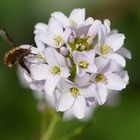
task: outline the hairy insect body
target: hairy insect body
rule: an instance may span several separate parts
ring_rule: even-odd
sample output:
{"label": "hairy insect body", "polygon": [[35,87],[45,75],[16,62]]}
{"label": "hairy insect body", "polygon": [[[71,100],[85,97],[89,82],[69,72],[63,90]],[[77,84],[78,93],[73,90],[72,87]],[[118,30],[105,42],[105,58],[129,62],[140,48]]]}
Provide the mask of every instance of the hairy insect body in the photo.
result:
{"label": "hairy insect body", "polygon": [[4,58],[5,64],[9,66],[9,67],[13,66],[13,65],[21,62],[24,58],[24,57],[29,55],[31,51],[29,50],[31,49],[26,49],[18,47],[16,47],[12,49],[7,52],[6,53]]}

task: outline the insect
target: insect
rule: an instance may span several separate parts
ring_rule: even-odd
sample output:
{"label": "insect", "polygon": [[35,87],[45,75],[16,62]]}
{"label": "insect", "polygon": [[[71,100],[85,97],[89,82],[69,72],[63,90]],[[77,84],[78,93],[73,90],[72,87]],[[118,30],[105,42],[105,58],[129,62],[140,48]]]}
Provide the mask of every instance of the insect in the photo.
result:
{"label": "insect", "polygon": [[13,65],[18,64],[30,74],[30,71],[27,67],[24,62],[24,58],[30,54],[31,53],[31,49],[30,48],[28,49],[24,48],[16,47],[15,43],[8,34],[5,29],[1,29],[0,32],[0,36],[9,44],[13,47],[13,48],[6,52],[4,58],[4,62],[7,66],[8,64],[8,67],[12,67]]}

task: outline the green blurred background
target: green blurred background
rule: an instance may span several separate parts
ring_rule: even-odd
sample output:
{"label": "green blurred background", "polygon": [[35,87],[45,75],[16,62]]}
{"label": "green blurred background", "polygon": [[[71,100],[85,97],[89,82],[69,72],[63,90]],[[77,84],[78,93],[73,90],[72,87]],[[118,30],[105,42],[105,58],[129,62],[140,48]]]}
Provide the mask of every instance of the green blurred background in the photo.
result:
{"label": "green blurred background", "polygon": [[[126,89],[121,92],[120,96],[121,100],[119,104],[115,106],[111,106],[105,105],[97,108],[92,118],[93,122],[92,126],[79,136],[72,139],[75,140],[82,140],[86,139],[91,140],[140,140],[140,42],[140,0],[10,0],[0,0],[0,27],[6,28],[18,45],[26,43],[30,44],[34,44],[33,27],[38,22],[47,22],[51,12],[56,11],[61,11],[68,15],[72,9],[78,7],[82,8],[85,7],[87,17],[91,16],[95,18],[102,19],[109,18],[112,23],[112,28],[117,28],[121,32],[122,32],[126,35],[125,46],[127,48],[131,51],[133,55],[133,59],[131,61],[127,61],[127,69],[129,73],[130,78],[130,82]],[[3,63],[3,59],[4,53],[11,47],[6,44],[0,39],[0,140],[38,140],[37,137],[40,125],[41,115],[37,110],[36,105],[37,102],[33,95],[31,91],[22,87],[16,73],[16,68],[10,69],[6,67]],[[84,123],[77,120],[72,120],[74,121],[59,123],[53,135],[53,139],[56,140],[61,136],[70,132],[75,128],[79,126],[84,125]]]}

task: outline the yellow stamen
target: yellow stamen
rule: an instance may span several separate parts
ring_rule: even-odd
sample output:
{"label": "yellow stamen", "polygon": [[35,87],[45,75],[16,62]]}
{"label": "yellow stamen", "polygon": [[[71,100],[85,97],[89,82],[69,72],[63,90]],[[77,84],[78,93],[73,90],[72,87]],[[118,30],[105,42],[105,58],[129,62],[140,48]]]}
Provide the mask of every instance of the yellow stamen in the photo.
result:
{"label": "yellow stamen", "polygon": [[70,88],[70,93],[72,96],[76,96],[79,95],[79,89],[75,87],[71,87],[73,88]]}
{"label": "yellow stamen", "polygon": [[55,35],[54,38],[53,38],[57,46],[59,46],[62,41],[62,37],[61,39],[60,35]]}
{"label": "yellow stamen", "polygon": [[51,68],[50,72],[55,75],[59,75],[61,71],[60,68],[61,67],[55,66]]}
{"label": "yellow stamen", "polygon": [[82,68],[87,68],[89,64],[87,63],[89,62],[84,61],[80,61],[79,63],[79,67]]}
{"label": "yellow stamen", "polygon": [[112,49],[111,46],[110,46],[106,44],[105,44],[101,46],[100,49],[101,54],[109,54],[107,53],[111,52]]}

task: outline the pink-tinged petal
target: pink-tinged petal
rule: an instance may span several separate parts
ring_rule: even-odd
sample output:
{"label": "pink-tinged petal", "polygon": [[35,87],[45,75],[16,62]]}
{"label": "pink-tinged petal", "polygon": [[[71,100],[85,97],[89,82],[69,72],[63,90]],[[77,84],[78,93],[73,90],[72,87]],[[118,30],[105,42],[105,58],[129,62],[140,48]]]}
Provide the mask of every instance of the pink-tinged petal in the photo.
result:
{"label": "pink-tinged petal", "polygon": [[74,9],[70,14],[69,18],[71,19],[69,20],[75,21],[78,25],[82,24],[85,20],[85,9],[83,8],[84,9],[77,8],[79,9]]}
{"label": "pink-tinged petal", "polygon": [[82,60],[86,60],[85,59],[84,53],[79,52],[77,51],[73,51],[72,56],[73,54],[74,63],[77,64]]}
{"label": "pink-tinged petal", "polygon": [[[30,83],[33,81],[31,77],[30,78],[29,74],[21,70],[23,69],[20,68],[19,74],[21,79],[22,79],[21,83],[23,80],[23,83],[26,82],[27,85],[27,82]],[[22,71],[22,73],[20,72]],[[25,81],[25,80],[26,80],[27,81]],[[28,86],[29,86],[29,85],[28,84]]]}
{"label": "pink-tinged petal", "polygon": [[132,56],[131,52],[127,49],[123,47],[121,47],[118,51],[117,49],[117,53],[126,58],[131,59],[132,57]]}
{"label": "pink-tinged petal", "polygon": [[92,73],[96,73],[97,71],[97,66],[94,64],[90,64],[90,65],[87,70],[87,72]]}
{"label": "pink-tinged petal", "polygon": [[119,75],[120,79],[121,77],[122,79],[126,84],[126,86],[129,82],[129,76],[127,71],[120,71],[116,73],[118,77]]}
{"label": "pink-tinged petal", "polygon": [[60,38],[63,34],[63,30],[62,26],[59,21],[58,21],[54,18],[50,18],[48,25],[49,28],[48,29],[49,34],[53,35],[52,36],[56,35],[60,35]]}
{"label": "pink-tinged petal", "polygon": [[112,53],[114,54],[110,54],[109,57],[110,58],[116,61],[120,66],[125,67],[126,66],[126,62],[124,58],[120,55],[116,53]]}
{"label": "pink-tinged petal", "polygon": [[40,52],[45,50],[45,46],[46,48],[45,44],[38,40],[37,36],[35,36],[35,39],[34,37],[37,47],[37,48]]}
{"label": "pink-tinged petal", "polygon": [[70,26],[69,19],[61,12],[55,12],[51,14],[51,16],[60,22],[63,26],[65,28],[69,26]]}
{"label": "pink-tinged petal", "polygon": [[90,98],[86,98],[86,103],[87,107],[95,107],[96,106],[96,102],[94,97],[88,97]]}
{"label": "pink-tinged petal", "polygon": [[66,78],[70,75],[69,71],[70,70],[66,67],[61,66],[60,69],[61,69],[60,76]]}
{"label": "pink-tinged petal", "polygon": [[76,117],[80,119],[82,119],[84,117],[86,108],[86,102],[84,98],[80,96],[78,96],[75,101],[72,107],[73,112]]}
{"label": "pink-tinged petal", "polygon": [[60,83],[60,87],[62,89],[60,90],[67,91],[72,87],[76,87],[78,86],[74,83],[66,79],[61,79]]}
{"label": "pink-tinged petal", "polygon": [[95,84],[90,84],[92,85],[82,88],[80,88],[80,95],[86,98],[91,97],[95,97],[96,93],[96,89]]}
{"label": "pink-tinged petal", "polygon": [[104,67],[100,67],[102,68],[98,70],[102,73],[110,73],[114,70],[112,66],[113,65],[113,61],[111,60],[110,60],[104,65],[102,66]]}
{"label": "pink-tinged petal", "polygon": [[46,60],[49,65],[53,66],[57,65],[61,65],[65,66],[66,65],[65,60],[65,58],[53,48],[48,47],[47,49],[46,47],[45,55],[44,55]]}
{"label": "pink-tinged petal", "polygon": [[46,79],[48,74],[49,68],[47,64],[42,64],[36,65],[34,64],[30,66],[31,77],[35,80],[45,80]]}
{"label": "pink-tinged petal", "polygon": [[119,76],[115,74],[110,74],[106,76],[107,80],[107,82],[106,86],[108,89],[115,90],[121,90],[125,88],[126,86],[126,84],[123,79]]}
{"label": "pink-tinged petal", "polygon": [[97,35],[99,28],[99,24],[102,23],[98,20],[95,20],[89,29],[88,34],[88,35],[93,37],[93,38]]}
{"label": "pink-tinged petal", "polygon": [[40,91],[44,90],[45,80],[41,80],[39,81],[34,81],[31,83],[30,84],[30,88],[36,91]]}
{"label": "pink-tinged petal", "polygon": [[124,72],[120,72],[119,76],[120,74],[121,78],[126,82],[127,85],[129,83],[129,79],[128,72],[127,71],[123,71]]}
{"label": "pink-tinged petal", "polygon": [[94,59],[95,63],[96,66],[100,69],[108,63],[109,59],[108,57],[98,56],[100,57],[97,57]]}
{"label": "pink-tinged petal", "polygon": [[98,71],[102,73],[108,73],[117,72],[121,70],[123,68],[117,63],[116,62],[116,61],[112,59],[112,60],[108,57],[105,58],[101,56],[99,58],[98,56],[96,60],[95,58],[95,63],[98,67]]}
{"label": "pink-tinged petal", "polygon": [[52,37],[48,34],[37,34],[36,37],[38,40],[46,44],[51,47],[56,47],[56,45]]}
{"label": "pink-tinged petal", "polygon": [[105,43],[107,36],[105,26],[103,26],[102,24],[99,26],[98,37],[99,46],[101,46]]}
{"label": "pink-tinged petal", "polygon": [[60,76],[55,75],[48,78],[47,76],[47,79],[45,83],[44,89],[47,94],[52,95],[53,95],[54,89],[55,91],[56,86],[60,80]]}
{"label": "pink-tinged petal", "polygon": [[86,25],[91,25],[94,21],[95,20],[91,17],[90,17],[86,19],[84,23],[84,27]]}
{"label": "pink-tinged petal", "polygon": [[75,36],[79,35],[77,36],[81,36],[88,32],[89,29],[91,25],[85,25],[83,22],[83,26],[82,24],[79,28],[78,26],[77,33],[79,33]]}
{"label": "pink-tinged petal", "polygon": [[65,29],[65,30],[63,34],[63,39],[66,43],[67,42],[69,37],[70,37],[71,31],[71,30],[72,29],[69,28]]}
{"label": "pink-tinged petal", "polygon": [[104,22],[104,26],[105,24],[107,34],[111,33],[110,32],[110,27],[111,23],[109,19],[105,19]]}
{"label": "pink-tinged petal", "polygon": [[97,85],[96,86],[98,87],[96,87],[97,93],[96,97],[99,104],[101,105],[105,103],[106,101],[106,97],[107,99],[108,92],[105,85],[101,83],[97,83]]}
{"label": "pink-tinged petal", "polygon": [[75,81],[76,84],[80,85],[89,83],[90,79],[90,78],[89,74],[84,74],[86,75],[80,76],[82,77],[76,76]]}
{"label": "pink-tinged petal", "polygon": [[121,48],[124,42],[125,37],[124,34],[118,33],[114,34],[113,34],[108,37],[106,41],[106,44],[110,46],[112,46],[110,47],[114,50],[112,51],[116,51],[120,48]]}
{"label": "pink-tinged petal", "polygon": [[86,73],[87,72],[82,69],[78,67],[77,67],[76,71],[77,69],[77,75],[80,77],[85,75]]}
{"label": "pink-tinged petal", "polygon": [[35,26],[34,34],[46,33],[48,29],[48,25],[44,23],[37,23]]}
{"label": "pink-tinged petal", "polygon": [[62,111],[62,112],[67,110],[72,107],[73,103],[74,105],[75,98],[74,97],[69,94],[71,93],[65,92],[60,95],[57,107],[57,111]]}

